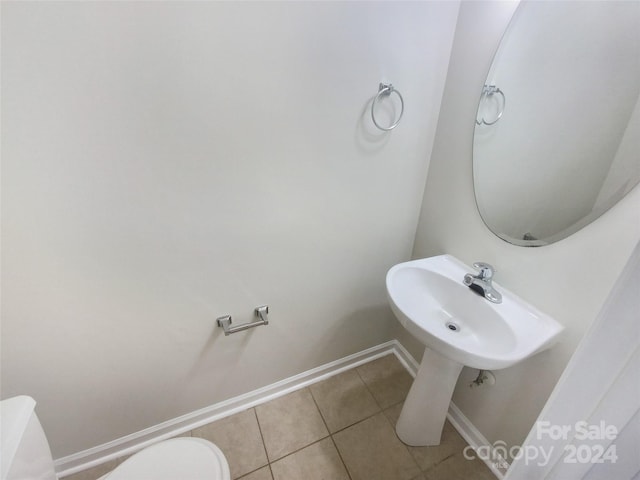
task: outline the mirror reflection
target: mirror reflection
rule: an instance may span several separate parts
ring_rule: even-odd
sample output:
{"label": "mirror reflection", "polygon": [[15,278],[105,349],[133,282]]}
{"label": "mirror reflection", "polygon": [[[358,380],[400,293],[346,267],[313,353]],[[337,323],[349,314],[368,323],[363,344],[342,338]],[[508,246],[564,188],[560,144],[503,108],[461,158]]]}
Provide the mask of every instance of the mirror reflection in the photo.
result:
{"label": "mirror reflection", "polygon": [[473,144],[473,168],[476,199],[481,216],[489,228],[503,240],[522,246],[540,246],[562,239],[580,229],[608,210],[640,181],[640,1],[573,2],[523,2],[519,5],[499,47],[480,97]]}

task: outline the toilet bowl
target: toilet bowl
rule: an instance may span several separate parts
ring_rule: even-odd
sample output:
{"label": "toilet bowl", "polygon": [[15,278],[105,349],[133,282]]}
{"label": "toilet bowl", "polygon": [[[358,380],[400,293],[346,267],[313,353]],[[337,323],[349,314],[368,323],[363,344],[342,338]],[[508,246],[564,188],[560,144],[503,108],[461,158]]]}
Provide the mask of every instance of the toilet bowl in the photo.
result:
{"label": "toilet bowl", "polygon": [[228,464],[223,454],[217,446],[206,440],[198,438],[182,437],[158,443],[143,450],[132,456],[110,473],[100,478],[100,480],[139,480],[143,479],[164,480],[229,480],[230,476]]}
{"label": "toilet bowl", "polygon": [[[227,461],[220,449],[212,443],[204,439],[187,437],[180,437],[157,443],[140,451],[129,458],[111,472],[103,476],[98,480],[230,480],[230,473]],[[0,402],[1,447],[0,452],[0,479],[5,480],[57,480],[54,468],[54,463],[46,437],[34,409],[36,403],[30,396],[18,396]]]}

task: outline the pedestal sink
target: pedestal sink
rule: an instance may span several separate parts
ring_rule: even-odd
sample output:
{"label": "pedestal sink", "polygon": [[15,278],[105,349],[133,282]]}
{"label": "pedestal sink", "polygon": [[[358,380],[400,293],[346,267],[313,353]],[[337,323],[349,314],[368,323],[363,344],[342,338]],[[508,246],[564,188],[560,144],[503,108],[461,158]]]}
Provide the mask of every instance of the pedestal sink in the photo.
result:
{"label": "pedestal sink", "polygon": [[462,283],[464,275],[475,270],[449,254],[397,264],[387,272],[386,285],[391,309],[402,325],[426,346],[419,370],[404,404],[396,429],[399,438],[409,445],[417,446],[438,445],[453,391],[462,367],[467,366],[479,369],[499,369],[511,366],[551,346],[563,329],[559,323],[496,283],[494,287],[502,294],[502,304],[491,303]]}

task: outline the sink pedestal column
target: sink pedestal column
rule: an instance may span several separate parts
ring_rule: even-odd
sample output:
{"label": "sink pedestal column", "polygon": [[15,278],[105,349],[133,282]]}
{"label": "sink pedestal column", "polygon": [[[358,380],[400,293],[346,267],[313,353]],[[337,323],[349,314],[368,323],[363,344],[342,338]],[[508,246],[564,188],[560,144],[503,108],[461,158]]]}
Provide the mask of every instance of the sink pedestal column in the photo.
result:
{"label": "sink pedestal column", "polygon": [[405,401],[396,426],[396,432],[399,438],[406,444],[413,446],[431,446],[440,444],[442,431],[454,389],[463,365],[449,359],[426,347],[424,352],[420,367]]}

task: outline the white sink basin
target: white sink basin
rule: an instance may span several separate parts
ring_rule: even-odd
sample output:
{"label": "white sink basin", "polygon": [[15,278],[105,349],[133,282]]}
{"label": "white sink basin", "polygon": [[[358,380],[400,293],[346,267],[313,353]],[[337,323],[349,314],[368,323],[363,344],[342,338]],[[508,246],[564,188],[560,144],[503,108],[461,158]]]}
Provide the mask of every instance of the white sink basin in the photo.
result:
{"label": "white sink basin", "polygon": [[552,345],[563,328],[559,323],[494,282],[494,286],[502,295],[502,303],[495,304],[480,296],[462,283],[464,275],[475,271],[449,254],[398,264],[390,269],[385,279],[391,308],[402,325],[427,347],[460,364],[480,369],[499,369],[508,367]]}
{"label": "white sink basin", "polygon": [[496,304],[477,294],[463,283],[464,275],[475,271],[449,254],[397,264],[387,272],[386,283],[389,300],[392,310],[403,326],[426,346],[418,372],[404,403],[396,428],[397,436],[407,444],[417,446],[438,445],[453,392],[461,370],[464,365],[484,370],[506,368],[551,346],[563,329],[559,323],[494,282],[494,287],[502,296],[502,303]]}

